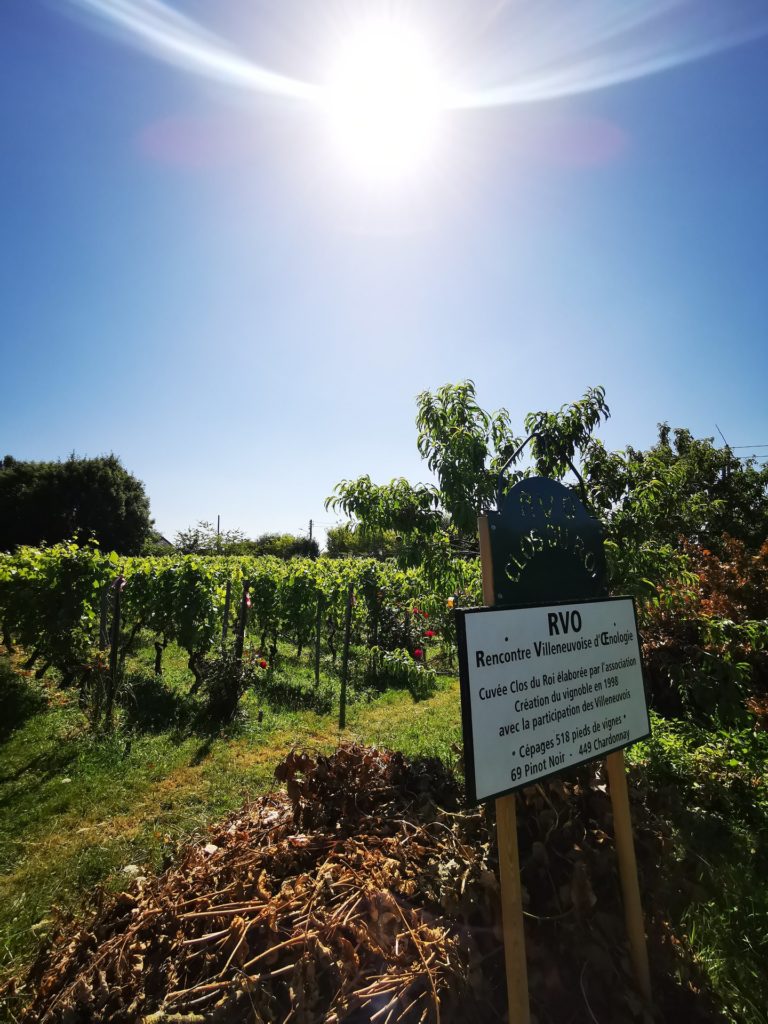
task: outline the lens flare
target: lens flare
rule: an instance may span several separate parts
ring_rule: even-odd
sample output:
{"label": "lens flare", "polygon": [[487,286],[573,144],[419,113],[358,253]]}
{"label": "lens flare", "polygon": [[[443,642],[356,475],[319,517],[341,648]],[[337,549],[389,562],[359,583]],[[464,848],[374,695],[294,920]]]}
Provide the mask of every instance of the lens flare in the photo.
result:
{"label": "lens flare", "polygon": [[[294,66],[309,68],[308,50],[322,46],[325,35],[331,63],[327,75],[306,73],[306,77],[291,76],[257,63],[162,0],[67,0],[71,9],[85,14],[124,41],[186,71],[242,89],[304,103],[325,115],[338,148],[349,164],[371,177],[396,178],[424,163],[438,137],[442,112],[500,107],[546,101],[642,78],[768,34],[767,0],[518,0],[512,4],[493,0],[423,0],[418,9],[423,25],[432,25],[443,40],[452,39],[448,58],[441,52],[439,77],[426,38],[414,32],[408,7],[390,0],[371,0],[354,8],[358,23],[351,23],[347,0],[330,0],[322,7],[322,22],[310,21],[306,6],[296,0],[283,0],[279,8],[285,39],[295,39]],[[333,46],[339,24],[348,25],[347,38]]]}
{"label": "lens flare", "polygon": [[[610,86],[656,73],[768,34],[768,11],[765,0],[609,0],[543,0],[505,4],[470,0],[447,8],[459,22],[484,26],[473,55],[459,55],[464,85],[443,93],[446,106],[468,109],[540,101]],[[85,12],[129,42],[175,65],[248,89],[325,104],[323,85],[284,75],[260,65],[237,53],[234,48],[161,0],[68,0],[70,7]],[[434,0],[434,22],[445,14],[445,7]],[[284,7],[300,21],[303,8]],[[327,4],[329,24],[338,4]],[[380,9],[391,12],[391,6],[381,1]],[[400,19],[407,25],[407,13],[403,11]]]}
{"label": "lens flare", "polygon": [[286,76],[260,66],[239,55],[227,44],[192,20],[183,16],[161,0],[69,0],[72,7],[93,18],[103,29],[110,30],[119,38],[166,62],[205,77],[243,88],[277,96],[312,101],[318,99],[318,88],[310,83]]}

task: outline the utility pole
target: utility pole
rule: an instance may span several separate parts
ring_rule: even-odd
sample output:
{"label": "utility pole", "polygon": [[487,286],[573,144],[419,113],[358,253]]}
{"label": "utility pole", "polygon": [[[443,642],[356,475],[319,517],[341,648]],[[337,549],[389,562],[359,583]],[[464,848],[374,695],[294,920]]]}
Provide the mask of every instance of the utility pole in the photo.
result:
{"label": "utility pole", "polygon": [[726,464],[724,469],[723,478],[726,479],[730,477],[731,465],[731,449],[728,443],[718,425],[715,423],[716,428],[722,439],[725,445],[726,457]]}
{"label": "utility pole", "polygon": [[309,521],[309,538],[310,542],[312,541],[313,537],[313,521],[311,518]]}

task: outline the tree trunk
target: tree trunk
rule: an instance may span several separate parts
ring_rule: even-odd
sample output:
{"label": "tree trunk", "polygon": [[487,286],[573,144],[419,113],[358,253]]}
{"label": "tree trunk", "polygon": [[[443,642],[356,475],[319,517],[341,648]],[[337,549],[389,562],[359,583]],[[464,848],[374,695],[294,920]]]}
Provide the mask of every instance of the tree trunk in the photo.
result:
{"label": "tree trunk", "polygon": [[28,659],[24,662],[22,666],[24,670],[31,670],[39,656],[39,649],[34,649],[32,653]]}
{"label": "tree trunk", "polygon": [[190,689],[190,694],[196,693],[202,685],[204,676],[201,662],[203,657],[199,652],[195,651],[190,654],[188,661],[188,667],[196,680]]}

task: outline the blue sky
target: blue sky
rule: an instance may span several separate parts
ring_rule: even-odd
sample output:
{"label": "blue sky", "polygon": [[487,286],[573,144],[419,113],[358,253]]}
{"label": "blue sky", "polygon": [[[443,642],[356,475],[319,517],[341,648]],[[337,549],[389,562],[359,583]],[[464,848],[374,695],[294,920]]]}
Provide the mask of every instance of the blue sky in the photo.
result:
{"label": "blue sky", "polygon": [[[71,1],[5,0],[0,11],[0,340],[2,351],[0,449],[19,458],[44,459],[115,452],[146,485],[157,527],[167,535],[202,518],[254,534],[333,521],[322,504],[337,480],[367,472],[376,480],[426,478],[415,447],[414,398],[420,390],[471,376],[485,408],[507,407],[518,424],[528,410],[557,407],[595,384],[605,385],[613,416],[600,435],[613,447],[651,444],[659,419],[712,436],[718,423],[731,445],[768,443],[768,241],[768,40],[763,36],[654,75],[575,95],[570,78],[558,98],[450,111],[444,119],[442,148],[416,176],[394,186],[357,179],[330,156],[325,124],[307,103],[242,89],[174,64],[80,13]],[[322,64],[322,33],[296,3],[179,3],[174,8],[260,64],[301,78]],[[480,29],[477,12],[493,4],[403,4],[403,13],[418,7],[466,81],[481,71],[496,84],[515,74],[512,25]],[[582,3],[597,19],[605,5]]]}

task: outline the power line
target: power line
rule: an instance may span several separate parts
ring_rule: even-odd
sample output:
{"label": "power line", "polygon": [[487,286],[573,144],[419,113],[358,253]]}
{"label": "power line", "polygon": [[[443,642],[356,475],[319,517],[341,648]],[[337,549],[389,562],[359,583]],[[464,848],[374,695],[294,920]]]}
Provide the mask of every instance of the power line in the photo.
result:
{"label": "power line", "polygon": [[723,433],[716,422],[715,426],[725,445],[732,450],[741,449],[739,450],[748,449],[768,448],[768,443],[745,444],[741,445],[729,445]]}

